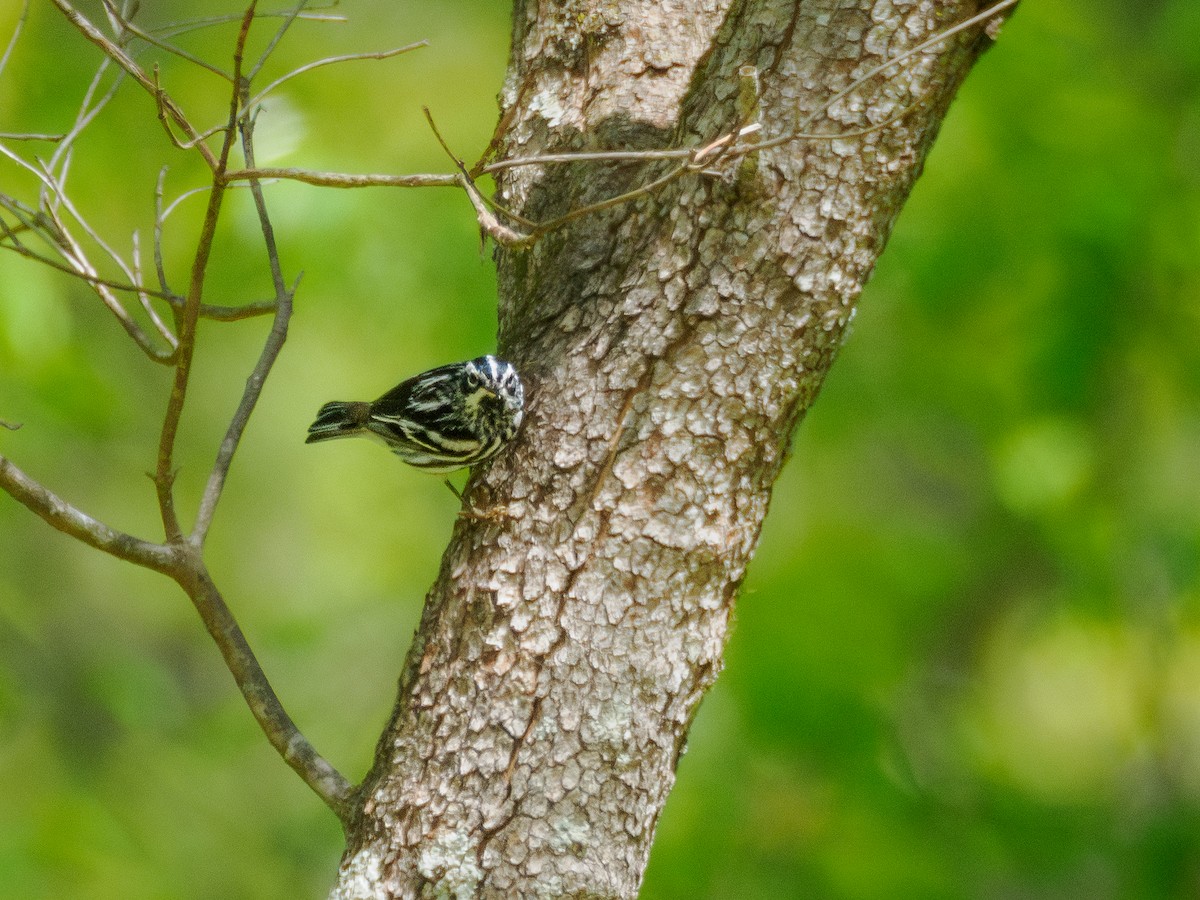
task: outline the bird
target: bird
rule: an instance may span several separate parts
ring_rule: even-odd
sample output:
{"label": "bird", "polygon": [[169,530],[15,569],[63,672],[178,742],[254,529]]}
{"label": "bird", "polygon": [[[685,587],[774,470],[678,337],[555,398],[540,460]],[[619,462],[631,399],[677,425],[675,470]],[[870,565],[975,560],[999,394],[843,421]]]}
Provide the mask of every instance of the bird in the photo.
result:
{"label": "bird", "polygon": [[[496,455],[516,434],[524,416],[524,388],[515,366],[489,354],[469,360],[437,367],[408,378],[372,402],[333,401],[322,405],[308,431],[306,444],[359,435],[377,439],[407,464],[429,472],[443,474],[475,465]],[[461,499],[461,493],[446,479],[447,486]]]}

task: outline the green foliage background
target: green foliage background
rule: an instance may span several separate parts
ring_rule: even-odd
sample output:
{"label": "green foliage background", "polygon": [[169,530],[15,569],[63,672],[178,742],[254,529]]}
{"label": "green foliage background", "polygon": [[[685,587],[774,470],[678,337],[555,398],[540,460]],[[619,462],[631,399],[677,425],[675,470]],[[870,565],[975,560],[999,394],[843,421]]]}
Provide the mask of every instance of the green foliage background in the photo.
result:
{"label": "green foliage background", "polygon": [[[963,89],[861,306],[854,333],[796,440],[738,608],[726,672],[703,706],[660,828],[644,891],[646,898],[1150,898],[1200,896],[1200,7],[1192,0],[1026,1]],[[212,567],[284,701],[315,744],[351,778],[363,774],[393,698],[395,677],[458,506],[442,487],[364,442],[305,448],[301,438],[315,408],[330,397],[370,397],[418,369],[492,349],[495,287],[465,198],[453,191],[342,191],[279,183],[267,189],[289,276],[305,271],[290,339],[244,441],[210,540]],[[341,850],[338,825],[263,741],[187,601],[172,584],[75,544],[0,495],[0,895],[17,898],[289,898],[324,895]],[[509,34],[504,2],[342,4],[348,24],[300,24],[275,57],[273,74],[315,58],[431,39],[432,47],[387,62],[351,62],[292,80],[261,116],[260,162],[344,171],[447,171],[419,110],[428,103],[453,147],[473,159],[490,137]],[[82,508],[139,535],[159,534],[149,480],[169,373],[147,362],[81,286],[9,254],[0,255],[0,417],[26,426],[0,435],[0,450]],[[168,147],[146,96],[128,85],[80,143],[71,172],[76,201],[121,248],[135,227],[148,247],[154,177],[167,162],[169,195],[202,183],[196,163]],[[47,5],[38,2],[0,85],[0,131],[66,129],[99,57]],[[266,328],[264,321],[205,326],[180,452],[183,508],[190,509]],[[231,200],[207,299],[231,304],[268,296],[267,274],[247,193]],[[166,58],[162,79],[200,123],[216,122],[227,103],[221,81]],[[168,265],[180,285],[204,200],[193,197],[169,220]],[[148,24],[237,7],[213,2],[145,4]],[[232,25],[179,39],[207,59],[226,60]],[[1,189],[14,193],[29,179],[0,160]],[[0,9],[0,35],[10,33],[19,9]]]}

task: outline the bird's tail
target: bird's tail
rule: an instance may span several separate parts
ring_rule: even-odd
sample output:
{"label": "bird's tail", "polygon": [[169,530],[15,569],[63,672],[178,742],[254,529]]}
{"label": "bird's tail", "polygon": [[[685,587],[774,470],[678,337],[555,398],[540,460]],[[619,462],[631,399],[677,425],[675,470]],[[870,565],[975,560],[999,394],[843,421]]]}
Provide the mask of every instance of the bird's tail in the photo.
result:
{"label": "bird's tail", "polygon": [[321,407],[315,421],[309,426],[306,444],[355,435],[364,430],[369,414],[370,404],[365,402],[330,402]]}

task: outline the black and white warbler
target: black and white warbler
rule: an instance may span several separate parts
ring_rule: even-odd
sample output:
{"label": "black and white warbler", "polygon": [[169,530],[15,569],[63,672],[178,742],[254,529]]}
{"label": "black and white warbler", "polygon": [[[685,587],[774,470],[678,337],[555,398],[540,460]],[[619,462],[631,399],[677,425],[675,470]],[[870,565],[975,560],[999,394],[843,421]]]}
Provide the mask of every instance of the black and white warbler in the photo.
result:
{"label": "black and white warbler", "polygon": [[377,438],[407,464],[435,473],[448,473],[492,458],[515,434],[523,418],[524,390],[517,371],[511,364],[488,355],[471,360],[442,366],[411,377],[372,402],[326,402],[308,430],[307,443],[357,435]]}

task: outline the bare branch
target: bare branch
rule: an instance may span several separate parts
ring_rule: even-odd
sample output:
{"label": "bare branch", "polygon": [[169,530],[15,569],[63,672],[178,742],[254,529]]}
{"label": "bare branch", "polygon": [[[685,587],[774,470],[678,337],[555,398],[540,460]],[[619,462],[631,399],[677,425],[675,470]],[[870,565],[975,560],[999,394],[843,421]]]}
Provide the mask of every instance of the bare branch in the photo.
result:
{"label": "bare branch", "polygon": [[155,216],[153,234],[153,255],[157,277],[162,291],[166,294],[172,293],[167,280],[162,248],[162,241],[164,221],[163,200],[167,167],[163,166],[160,170],[156,182],[154,198],[155,202]]}
{"label": "bare branch", "polygon": [[69,233],[57,213],[58,208],[64,208],[83,229],[85,233],[113,262],[132,283],[138,283],[131,266],[116,252],[88,222],[78,210],[68,196],[61,176],[56,180],[50,171],[46,171],[47,180],[43,183],[53,190],[55,201],[55,207],[48,213],[70,243],[75,252],[82,257],[82,249],[78,242]]}
{"label": "bare branch", "polygon": [[[165,301],[181,312],[186,300],[166,287],[160,290],[151,289],[138,278],[133,284],[89,274],[51,257],[38,253],[21,243],[16,235],[17,229],[11,228],[0,219],[0,248],[11,250],[22,256],[86,282],[89,286],[102,285],[113,290],[133,293]],[[275,300],[263,300],[236,306],[201,304],[199,314],[201,318],[226,322],[273,314],[275,307]],[[61,244],[57,235],[48,235],[37,223],[37,214],[20,206],[14,199],[0,193],[0,206],[10,210],[19,219],[22,228],[40,236],[61,252]],[[156,247],[156,263],[162,263]],[[163,362],[170,362],[170,358],[163,358]]]}
{"label": "bare branch", "polygon": [[316,752],[283,708],[229,608],[221,596],[194,548],[184,545],[170,546],[148,542],[107,526],[59,498],[4,457],[0,455],[0,488],[60,531],[92,547],[126,561],[169,575],[181,585],[195,606],[224,659],[250,709],[272,746],[344,823],[348,820],[352,786],[338,771]]}
{"label": "bare branch", "polygon": [[28,0],[23,0],[21,12],[18,18],[12,34],[4,50],[3,54],[0,54],[0,73],[2,73],[8,62],[15,47],[26,22],[28,11]]}
{"label": "bare branch", "polygon": [[428,46],[428,40],[422,40],[399,48],[373,53],[361,53],[330,57],[318,60],[299,67],[275,80],[256,94],[246,102],[243,111],[243,116],[248,115],[251,109],[258,105],[269,93],[292,78],[317,68],[336,63],[359,60],[380,60],[390,58],[424,46]]}
{"label": "bare branch", "polygon": [[[178,341],[174,334],[158,314],[150,302],[150,296],[148,292],[139,289],[138,297],[146,314],[160,334],[173,351],[178,347]],[[134,269],[134,279],[137,284],[143,284],[141,265],[140,240],[139,232],[135,230],[132,236],[132,261]]]}
{"label": "bare branch", "polygon": [[156,571],[169,572],[175,561],[171,549],[165,546],[141,540],[123,532],[118,531],[95,519],[58,497],[20,469],[7,458],[0,456],[0,487],[9,494],[56,529],[94,548],[122,559]]}
{"label": "bare branch", "polygon": [[[243,396],[226,432],[200,502],[192,538],[198,545],[204,542],[223,489],[229,469],[247,424],[260,396],[264,384],[286,340],[292,309],[292,301],[298,282],[289,289],[284,281],[277,245],[261,185],[252,178],[249,183],[260,224],[275,292],[273,323],[256,365],[247,381]],[[242,117],[240,128],[243,155],[249,167],[254,167],[253,121]],[[249,83],[242,81],[243,110]]]}
{"label": "bare branch", "polygon": [[507,169],[535,165],[574,163],[584,161],[624,162],[637,163],[653,160],[674,159],[689,159],[694,151],[691,147],[670,149],[642,151],[600,151],[545,154],[510,158],[487,164],[479,170],[481,174],[490,174]]}
{"label": "bare branch", "polygon": [[211,168],[216,168],[217,158],[209,148],[200,141],[200,136],[180,108],[145,72],[124,50],[109,39],[66,0],[52,0],[72,25],[138,82],[143,88],[155,98],[165,125],[167,117],[180,128],[194,144]]}
{"label": "bare branch", "polygon": [[[291,312],[292,293],[284,283],[272,226],[259,183],[250,182],[262,230],[276,294],[273,325],[223,440],[200,503],[193,532],[186,545],[185,565],[176,578],[184,587],[221,652],[250,709],[272,746],[346,825],[350,821],[353,786],[313,748],[283,708],[229,608],[204,567],[201,551],[232,460],[267,376],[284,343]],[[227,183],[221,179],[231,148],[238,111],[245,104],[249,81],[241,77],[243,54],[254,11],[253,1],[244,15],[234,54],[234,93],[230,105],[228,129],[214,177],[204,229],[197,252],[191,289],[181,317],[181,352],[160,450],[160,476],[170,466],[169,430],[177,426],[187,384],[205,263],[212,244],[212,232]],[[243,120],[240,130],[244,155],[252,168],[254,157],[251,120]]]}
{"label": "bare branch", "polygon": [[462,159],[453,153],[437,127],[428,106],[422,106],[423,113],[436,139],[444,151],[458,169],[460,174],[460,182],[475,210],[478,223],[483,231],[499,243],[506,246],[521,247],[527,246],[531,241],[530,236],[516,231],[502,224],[487,207],[487,202],[476,186]]}
{"label": "bare branch", "polygon": [[799,140],[813,141],[818,140],[836,140],[860,137],[883,130],[904,120],[921,107],[927,98],[920,97],[887,119],[875,124],[861,128],[835,133],[814,133],[799,132],[760,142],[741,148],[734,148],[731,155],[739,156],[752,152],[769,149]]}
{"label": "bare branch", "polygon": [[199,133],[190,123],[187,127],[193,134],[186,140],[178,139],[171,125],[172,117],[168,105],[170,101],[165,91],[161,88],[159,67],[156,62],[152,70],[153,83],[155,87],[154,96],[159,120],[172,145],[181,150],[199,149],[211,167],[216,163],[204,141],[225,129],[226,125],[218,125]]}
{"label": "bare branch", "polygon": [[[477,221],[482,231],[502,245],[517,248],[525,248],[532,245],[535,239],[534,235],[517,231],[501,223],[489,208],[489,201],[480,191],[464,170],[462,177],[462,185],[475,211]],[[505,215],[514,216],[509,211]]]}
{"label": "bare branch", "polygon": [[[139,232],[132,233],[132,260],[127,263],[86,221],[66,194],[64,185],[73,141],[111,97],[115,84],[100,100],[94,100],[110,58],[147,88],[146,73],[130,68],[121,48],[98,33],[64,1],[55,4],[107,54],[91,84],[72,129],[47,165],[33,165],[0,146],[0,151],[39,179],[41,198],[38,211],[0,193],[0,208],[15,217],[14,227],[0,218],[0,245],[87,281],[135,337],[145,337],[112,293],[115,289],[133,291],[162,338],[172,345],[175,375],[160,435],[154,477],[167,543],[154,544],[115,530],[66,503],[0,455],[0,487],[57,529],[95,548],[170,576],[184,589],[195,606],[253,714],[274,748],[345,824],[350,821],[353,786],[314,750],[283,708],[203,562],[202,547],[233,456],[269,372],[285,341],[294,288],[285,284],[274,235],[259,181],[250,179],[276,293],[272,300],[235,307],[204,305],[201,296],[223,198],[228,189],[239,186],[225,177],[241,111],[249,94],[249,80],[241,77],[245,48],[255,9],[253,1],[242,17],[233,57],[232,91],[222,145],[218,155],[198,143],[202,140],[156,83],[149,85],[165,126],[181,128],[192,144],[200,147],[212,167],[213,178],[192,264],[187,297],[177,297],[168,287],[162,253],[163,222],[183,199],[201,191],[187,192],[164,209],[165,168],[159,176],[155,193],[154,260],[162,291],[144,288]],[[174,506],[174,446],[185,402],[196,345],[196,322],[203,316],[229,321],[267,313],[274,313],[274,323],[222,443],[200,505],[192,536],[184,538]],[[77,226],[112,259],[130,283],[100,278],[71,230]],[[120,35],[147,38],[108,0],[103,1],[108,18]],[[180,336],[177,340],[151,303],[151,298],[165,298],[175,313]],[[65,263],[31,250],[18,235],[25,230],[35,235],[65,259]],[[245,158],[253,170],[253,119],[244,119],[240,130]],[[2,428],[15,429],[21,426],[1,421]]]}
{"label": "bare branch", "polygon": [[174,480],[173,451],[187,393],[195,347],[196,327],[199,316],[204,283],[225,190],[225,173],[236,134],[236,124],[239,110],[242,61],[255,6],[253,0],[243,16],[234,51],[233,89],[230,98],[228,123],[218,156],[214,158],[213,184],[197,244],[186,301],[178,316],[178,332],[179,344],[176,355],[175,376],[161,431],[154,478],[162,520],[168,539],[173,542],[182,540],[183,536],[174,506],[173,484]]}
{"label": "bare branch", "polygon": [[[30,249],[16,239],[15,231],[0,221],[0,247],[10,250],[39,263],[84,281],[90,286],[101,285],[114,290],[142,294],[171,302],[178,302],[179,298],[171,294],[153,290],[141,284],[128,283],[101,277],[83,272],[69,265],[39,253]],[[0,205],[7,207],[6,198],[0,198]],[[211,318],[220,318],[219,314]]]}
{"label": "bare branch", "polygon": [[146,42],[210,72],[222,78],[227,81],[231,81],[231,76],[216,66],[181,49],[176,47],[136,26],[133,22],[121,15],[112,0],[102,0],[103,4],[111,22],[115,29],[119,29],[141,39]]}
{"label": "bare branch", "polygon": [[23,427],[23,423],[14,423],[3,420],[0,420],[0,427],[12,431],[18,430]]}
{"label": "bare branch", "polygon": [[[168,289],[162,252],[162,236],[165,220],[177,207],[186,198],[210,191],[211,185],[186,191],[164,209],[163,198],[167,168],[163,166],[156,183],[155,200],[154,253],[155,265],[163,296],[178,311],[183,311],[184,299]],[[203,318],[219,321],[233,321],[275,313],[276,300],[272,299],[238,306],[224,306],[201,304],[199,314]]]}
{"label": "bare branch", "polygon": [[[187,190],[182,193],[162,210],[160,202],[157,208],[161,222],[165,223],[166,218],[170,216],[183,201],[191,197],[203,194],[212,190],[213,186],[209,184]],[[249,188],[247,184],[226,184],[229,189],[236,189]],[[225,129],[226,125],[222,125],[214,131],[221,131]]]}
{"label": "bare branch", "polygon": [[[714,166],[732,151],[739,136],[756,133],[760,127],[755,123],[720,137],[701,147],[689,150],[686,161],[668,171],[660,177],[629,191],[596,203],[577,208],[559,217],[535,225],[526,240],[525,245],[529,245],[542,235],[580,217],[620,205],[644,195],[654,192],[690,172],[707,172],[706,167]],[[760,145],[755,144],[753,150]]]}
{"label": "bare branch", "polygon": [[460,176],[427,174],[415,175],[349,175],[294,169],[235,170],[226,174],[231,181],[253,177],[297,180],[318,186],[340,187],[394,186],[415,187],[460,185],[467,191],[481,226],[500,243],[515,247],[527,246],[540,236],[584,215],[619,205],[663,187],[689,172],[701,171],[715,162],[714,152],[725,158],[734,158],[800,140],[834,140],[866,135],[900,121],[920,105],[920,99],[887,121],[858,130],[836,133],[809,133],[806,129],[836,103],[870,80],[916,54],[939,44],[955,34],[990,20],[999,13],[1016,5],[1019,0],[1000,0],[986,10],[943,31],[902,54],[874,68],[833,96],[809,117],[796,132],[740,147],[735,146],[736,139],[759,131],[761,125],[751,123],[717,139],[702,148],[678,148],[650,151],[617,151],[550,154],[497,161],[478,168],[479,172],[489,174],[519,166],[586,161],[635,162],[676,159],[685,161],[653,181],[617,196],[572,211],[562,216],[540,223],[531,223],[502,208],[501,213],[532,228],[531,234],[523,235],[500,223],[485,207],[488,202],[475,188],[469,173],[462,172],[463,162],[451,152],[438,134],[439,141],[460,169]]}
{"label": "bare branch", "polygon": [[197,548],[190,547],[182,553],[182,563],[176,571],[170,572],[188,595],[221,653],[227,666],[253,715],[271,744],[285,761],[333,811],[345,825],[350,820],[353,786],[313,748],[284,709],[234,617],[203,564]]}
{"label": "bare branch", "polygon": [[[158,348],[142,328],[132,318],[124,306],[109,287],[98,277],[98,270],[86,256],[81,244],[71,235],[55,212],[51,211],[47,214],[52,218],[62,240],[60,251],[68,262],[74,265],[78,273],[93,289],[103,302],[113,313],[126,331],[149,358],[160,363],[170,362],[175,347],[173,341],[167,341],[172,345],[168,351]],[[58,187],[57,198],[83,227],[85,231],[110,257],[126,277],[138,296],[144,296],[146,292],[138,286],[138,279],[117,253],[105,243],[80,215],[63,192]]]}
{"label": "bare branch", "polygon": [[51,173],[62,164],[63,169],[59,176],[60,181],[65,178],[67,164],[65,157],[69,155],[72,145],[81,133],[111,100],[125,77],[123,73],[119,73],[108,90],[94,106],[89,107],[104,74],[109,67],[110,59],[104,58],[101,62],[85,94],[71,129],[65,136],[45,166]]}
{"label": "bare branch", "polygon": [[834,140],[862,136],[882,129],[901,120],[919,106],[920,100],[886,121],[857,130],[834,133],[809,133],[804,129],[841,99],[871,79],[913,55],[938,44],[953,35],[989,19],[1015,4],[1018,0],[1001,0],[987,10],[939,34],[893,59],[876,67],[830,99],[804,123],[804,128],[793,133],[739,147],[734,142],[760,130],[760,125],[752,122],[700,148],[679,148],[651,151],[617,151],[550,154],[502,160],[480,167],[478,171],[488,174],[519,166],[588,161],[637,162],[677,159],[686,161],[659,178],[615,197],[571,211],[563,216],[540,223],[531,223],[493,204],[503,214],[532,227],[532,234],[522,234],[502,224],[485,206],[490,202],[478,191],[460,159],[451,152],[430,118],[430,124],[443,147],[460,170],[460,177],[436,174],[404,175],[350,175],[295,169],[236,170],[226,174],[229,180],[280,178],[300,181],[317,186],[341,187],[394,186],[408,187],[449,186],[457,184],[466,190],[482,228],[500,243],[511,246],[526,246],[539,236],[581,216],[619,205],[663,187],[690,171],[701,171],[716,160],[710,156],[719,151],[721,157],[734,158],[800,140]]}
{"label": "bare branch", "polygon": [[[277,303],[275,299],[252,302],[239,306],[200,304],[199,317],[213,321],[230,322],[270,315],[274,314]],[[169,302],[181,310],[185,302],[178,298],[172,298]]]}
{"label": "bare branch", "polygon": [[251,84],[259,74],[273,52],[307,4],[307,0],[299,0],[290,12],[283,15],[283,19],[276,32],[268,42],[256,62],[246,75],[246,81]]}
{"label": "bare branch", "polygon": [[530,237],[536,238],[569,222],[586,215],[623,204],[640,196],[651,193],[671,183],[694,169],[688,161],[671,169],[662,176],[635,189],[599,202],[575,209],[557,218],[538,223]]}
{"label": "bare branch", "polygon": [[519,166],[586,161],[634,162],[651,160],[684,159],[689,161],[656,180],[613,198],[571,211],[563,216],[536,225],[528,237],[530,243],[541,235],[583,215],[615,206],[663,187],[689,171],[698,171],[705,156],[718,148],[722,148],[722,155],[732,158],[802,140],[833,140],[861,136],[880,130],[903,119],[921,104],[920,98],[898,114],[883,122],[858,130],[830,134],[810,133],[805,130],[838,102],[869,81],[915,55],[940,44],[956,34],[992,20],[1000,13],[1016,5],[1019,0],[1000,0],[980,13],[950,27],[894,58],[873,68],[827,101],[803,122],[796,132],[753,143],[741,148],[726,146],[757,127],[753,124],[719,138],[700,150],[683,148],[648,151],[615,151],[550,154],[501,160],[480,167],[479,172],[488,174]]}
{"label": "bare branch", "polygon": [[[119,31],[120,29],[118,22],[119,16],[115,8],[111,8],[106,0],[100,0],[104,7],[106,16],[108,18],[110,27],[113,31]],[[137,9],[140,4],[140,0],[124,0],[125,4],[130,10],[131,15],[136,13]],[[122,46],[127,42],[122,41]]]}
{"label": "bare branch", "polygon": [[0,140],[25,141],[35,141],[58,142],[63,140],[66,136],[62,134],[23,133],[5,132],[0,132]]}
{"label": "bare branch", "polygon": [[[23,215],[21,206],[0,195],[0,204],[16,216],[26,228],[42,237],[61,254],[68,264],[65,270],[81,276],[94,290],[129,335],[148,357],[158,362],[170,360],[171,353],[157,348],[104,282],[76,239],[71,235],[58,215],[55,207],[60,203],[66,206],[68,211],[133,280],[128,269],[119,258],[90,228],[62,193],[61,186],[49,173],[27,163],[0,144],[0,153],[31,173],[50,189],[55,204],[46,204],[46,211],[42,214]],[[5,245],[26,256],[35,257],[39,256],[23,248],[12,229],[0,223],[0,237],[9,239]]]}
{"label": "bare branch", "polygon": [[[173,37],[181,34],[206,28],[216,25],[238,22],[243,18],[240,13],[199,18],[165,25],[152,30],[165,37]],[[293,9],[264,12],[256,12],[255,18],[277,18],[289,16],[305,21],[343,23],[347,21],[346,16],[321,14],[313,12],[302,12],[297,15]],[[333,2],[313,9],[328,9],[336,7],[339,3]]]}
{"label": "bare branch", "polygon": [[263,181],[277,179],[298,181],[316,186],[343,188],[378,187],[456,187],[460,185],[459,176],[455,174],[420,174],[398,175],[366,174],[359,175],[316,171],[292,168],[254,168],[227,171],[224,176],[225,181],[239,181],[258,179]]}
{"label": "bare branch", "polygon": [[[500,160],[483,166],[479,171],[487,175],[510,168],[535,165],[562,164],[586,161],[623,162],[636,163],[657,160],[685,159],[699,163],[708,152],[738,137],[748,136],[761,130],[761,126],[753,123],[721,137],[702,148],[681,148],[641,151],[597,151],[535,155]],[[734,157],[796,141],[836,140],[867,135],[897,122],[912,112],[919,105],[920,100],[888,120],[860,129],[830,133],[793,132],[782,136],[731,149],[725,156]]]}

